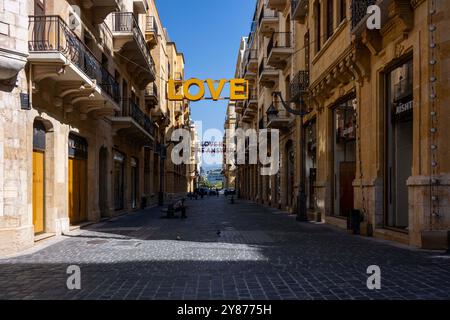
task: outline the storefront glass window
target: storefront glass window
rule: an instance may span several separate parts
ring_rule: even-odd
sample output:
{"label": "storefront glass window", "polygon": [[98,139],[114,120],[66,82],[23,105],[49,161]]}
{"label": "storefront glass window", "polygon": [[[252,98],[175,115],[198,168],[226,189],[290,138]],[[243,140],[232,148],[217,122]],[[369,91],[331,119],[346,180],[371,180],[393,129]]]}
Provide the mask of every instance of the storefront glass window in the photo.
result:
{"label": "storefront glass window", "polygon": [[387,170],[385,171],[386,179],[385,178],[387,211],[385,224],[389,227],[406,230],[408,229],[408,207],[409,202],[407,181],[412,173],[413,141],[413,77],[412,72],[413,68],[412,59],[404,64],[390,72],[387,76],[387,85],[388,90],[387,99],[387,139],[386,143],[387,147]]}
{"label": "storefront glass window", "polygon": [[353,183],[356,173],[356,132],[355,113],[352,104],[352,99],[349,100],[339,105],[333,110],[334,134],[333,158],[334,174],[333,206],[335,216],[347,217],[354,206],[354,196]]}

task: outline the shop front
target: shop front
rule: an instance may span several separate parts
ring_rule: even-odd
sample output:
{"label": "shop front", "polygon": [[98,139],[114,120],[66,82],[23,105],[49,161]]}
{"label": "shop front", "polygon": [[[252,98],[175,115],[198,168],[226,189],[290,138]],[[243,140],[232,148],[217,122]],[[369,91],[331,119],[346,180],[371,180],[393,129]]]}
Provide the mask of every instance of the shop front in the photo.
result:
{"label": "shop front", "polygon": [[307,199],[307,208],[313,212],[316,208],[316,204],[315,187],[317,176],[317,154],[316,156],[317,143],[316,120],[310,120],[305,125],[304,131],[306,134],[306,156],[304,165],[305,167],[305,182]]}
{"label": "shop front", "polygon": [[125,201],[124,197],[125,179],[125,155],[115,149],[114,154],[114,169],[113,173],[114,187],[114,206],[115,210],[120,210],[124,209],[125,205],[124,201]]}
{"label": "shop front", "polygon": [[385,144],[386,148],[385,157],[386,166],[385,173],[385,227],[392,228],[399,230],[407,231],[409,224],[409,202],[407,181],[412,174],[413,158],[413,80],[413,67],[412,58],[387,73],[386,80],[387,87],[386,138]]}
{"label": "shop front", "polygon": [[340,217],[348,217],[351,211],[354,207],[354,191],[353,184],[356,174],[356,132],[355,111],[353,108],[353,95],[341,103],[334,107],[332,112],[333,122],[333,182],[332,186],[333,202],[333,216]]}
{"label": "shop front", "polygon": [[35,121],[33,127],[33,193],[33,225],[35,234],[39,234],[45,232],[45,160],[46,138],[46,129],[43,123],[39,121]]}
{"label": "shop front", "polygon": [[139,186],[138,161],[135,157],[131,157],[130,166],[131,164],[131,205],[132,209],[137,209],[138,205],[138,194]]}
{"label": "shop front", "polygon": [[69,169],[68,183],[69,219],[71,224],[77,224],[87,220],[87,175],[88,145],[86,139],[70,132],[69,137],[69,161],[68,165]]}

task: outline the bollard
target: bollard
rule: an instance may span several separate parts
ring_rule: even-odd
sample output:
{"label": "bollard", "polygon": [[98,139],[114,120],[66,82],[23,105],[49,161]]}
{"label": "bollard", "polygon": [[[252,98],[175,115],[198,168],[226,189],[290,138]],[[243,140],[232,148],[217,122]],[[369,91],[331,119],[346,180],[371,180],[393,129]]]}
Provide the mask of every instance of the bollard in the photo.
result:
{"label": "bollard", "polygon": [[187,218],[186,213],[186,208],[184,205],[181,209],[181,217],[182,219],[186,219]]}
{"label": "bollard", "polygon": [[360,210],[356,210],[354,209],[350,211],[349,221],[350,225],[350,230],[352,230],[354,235],[360,235],[360,225],[362,221],[363,223],[363,216]]}
{"label": "bollard", "polygon": [[229,203],[234,204],[234,196],[231,197],[231,202]]}
{"label": "bollard", "polygon": [[446,252],[449,256],[450,254],[450,231],[447,231],[447,252]]}
{"label": "bollard", "polygon": [[167,218],[171,218],[173,217],[175,212],[173,204],[170,204],[168,207],[167,214]]}

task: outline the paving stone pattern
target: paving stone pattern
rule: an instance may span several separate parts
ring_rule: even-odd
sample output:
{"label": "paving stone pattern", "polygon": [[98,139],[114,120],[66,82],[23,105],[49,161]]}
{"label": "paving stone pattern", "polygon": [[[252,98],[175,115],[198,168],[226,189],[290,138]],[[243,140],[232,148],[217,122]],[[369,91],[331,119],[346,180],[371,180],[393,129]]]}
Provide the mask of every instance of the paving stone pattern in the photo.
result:
{"label": "paving stone pattern", "polygon": [[[162,219],[159,208],[141,211],[104,222],[76,231],[35,252],[0,260],[0,299],[258,299],[450,299],[450,257],[441,253],[405,248],[385,242],[354,236],[330,226],[296,222],[294,217],[273,209],[242,201],[231,204],[223,196],[188,201],[188,219]],[[381,290],[371,291],[366,286],[367,277],[366,270],[369,265],[378,265],[381,269]],[[68,290],[66,283],[68,275],[66,271],[69,265],[78,265],[81,269],[81,290]]]}

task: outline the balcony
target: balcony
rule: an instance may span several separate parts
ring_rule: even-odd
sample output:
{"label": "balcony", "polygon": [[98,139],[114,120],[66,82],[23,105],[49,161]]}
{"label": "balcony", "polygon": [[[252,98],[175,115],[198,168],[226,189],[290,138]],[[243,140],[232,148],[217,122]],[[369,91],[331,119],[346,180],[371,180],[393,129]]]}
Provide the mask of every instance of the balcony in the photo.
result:
{"label": "balcony", "polygon": [[270,35],[277,28],[279,21],[279,19],[278,12],[267,8],[263,8],[260,13],[258,21],[259,29],[260,32],[264,35]]}
{"label": "balcony", "polygon": [[267,7],[270,7],[268,8],[273,9],[279,11],[283,11],[285,8],[288,2],[288,0],[268,0],[267,3]]}
{"label": "balcony", "polygon": [[177,117],[183,115],[184,111],[184,106],[183,102],[175,102],[174,105],[174,111],[175,117]]}
{"label": "balcony", "polygon": [[307,0],[291,0],[291,16],[293,20],[302,20],[307,16],[308,10],[308,5],[309,1]]}
{"label": "balcony", "polygon": [[235,112],[239,114],[244,110],[244,101],[236,101],[235,104]]}
{"label": "balcony", "polygon": [[[279,104],[280,103],[276,103],[274,107],[273,105],[268,109],[273,108],[274,110],[267,111],[268,113],[272,113],[272,115],[267,114],[267,128],[271,129],[275,129],[284,130],[290,128],[295,122],[294,120],[295,118],[286,112]],[[281,112],[277,110],[280,110],[283,109]]]}
{"label": "balcony", "polygon": [[174,74],[173,79],[175,80],[182,81],[184,78],[184,76],[182,72],[174,72]]}
{"label": "balcony", "polygon": [[247,48],[251,48],[254,42],[255,41],[258,24],[256,21],[252,21],[250,28],[250,31],[247,40]]}
{"label": "balcony", "polygon": [[134,14],[129,12],[117,12],[112,14],[113,40],[113,49],[124,61],[126,63],[129,74],[135,75],[139,89],[144,90],[147,85],[155,80],[155,68],[153,59],[150,53],[150,50],[145,40]]}
{"label": "balcony", "polygon": [[122,102],[122,110],[115,115],[111,120],[115,133],[129,141],[136,141],[143,144],[150,143],[153,141],[155,132],[155,126],[151,119],[130,99],[124,99]]}
{"label": "balcony", "polygon": [[244,68],[243,75],[244,79],[250,81],[255,81],[256,79],[256,70],[252,70],[250,69],[248,63]]}
{"label": "balcony", "polygon": [[153,108],[154,107],[158,104],[159,100],[159,98],[158,89],[156,83],[150,83],[146,88],[144,92],[146,104],[149,108]]}
{"label": "balcony", "polygon": [[155,16],[146,16],[145,38],[150,48],[154,48],[158,43],[158,27]]}
{"label": "balcony", "polygon": [[140,14],[146,14],[148,10],[148,7],[147,0],[133,0],[133,9],[135,13]]}
{"label": "balcony", "polygon": [[271,37],[268,44],[267,49],[267,64],[276,68],[280,69],[284,69],[287,64],[287,59],[293,54],[294,50],[292,46],[291,36],[291,32],[274,32]]}
{"label": "balcony", "polygon": [[98,24],[102,23],[109,14],[116,11],[120,10],[120,0],[82,0],[81,3],[83,8],[92,12],[93,18],[93,23]]}
{"label": "balcony", "polygon": [[303,70],[298,72],[292,80],[290,85],[291,97],[290,96],[291,102],[300,102],[300,101],[305,94],[307,94],[309,86],[309,71],[305,70]]}
{"label": "balcony", "polygon": [[249,109],[250,110],[256,112],[258,108],[258,101],[257,90],[255,89],[251,89],[249,92],[248,99],[245,103],[245,110]]}
{"label": "balcony", "polygon": [[250,111],[252,110],[245,109],[243,113],[242,120],[244,122],[248,123],[252,122],[255,118],[256,114],[256,112]]}
{"label": "balcony", "polygon": [[[64,108],[64,112],[72,112],[74,108],[78,108],[81,119],[86,119],[89,113],[94,112],[96,116],[111,115],[119,109],[120,94],[118,84],[113,77],[88,48],[67,25],[60,16],[29,16],[29,35],[28,48],[30,53],[28,60],[31,65],[33,87],[33,104],[44,109],[53,106],[60,108]],[[52,93],[50,98],[47,94],[36,94],[43,91]]]}
{"label": "balcony", "polygon": [[263,58],[260,63],[259,68],[259,82],[265,87],[273,87],[275,84],[279,79],[279,71],[275,68],[267,64],[267,59]]}
{"label": "balcony", "polygon": [[256,72],[258,67],[257,50],[255,49],[248,49],[245,51],[244,58],[244,63],[246,63],[248,69],[252,71]]}

